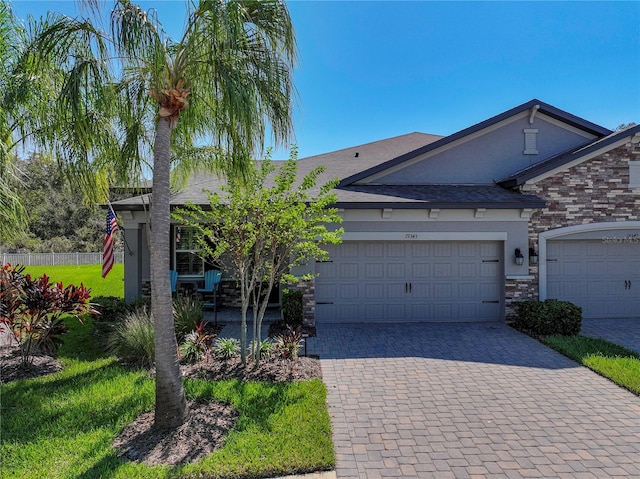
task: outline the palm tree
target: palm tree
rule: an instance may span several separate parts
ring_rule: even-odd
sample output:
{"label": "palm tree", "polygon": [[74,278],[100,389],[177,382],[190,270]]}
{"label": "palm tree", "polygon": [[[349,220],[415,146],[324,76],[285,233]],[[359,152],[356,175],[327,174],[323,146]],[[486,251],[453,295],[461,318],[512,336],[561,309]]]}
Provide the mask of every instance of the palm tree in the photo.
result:
{"label": "palm tree", "polygon": [[[166,37],[154,11],[145,11],[127,0],[119,0],[111,13],[110,34],[104,34],[90,18],[76,19],[54,15],[43,22],[30,51],[65,71],[58,95],[38,138],[42,146],[55,152],[61,164],[69,169],[82,186],[94,193],[110,182],[139,176],[152,151],[153,189],[151,212],[151,255],[152,313],[155,325],[156,385],[155,427],[172,428],[183,423],[188,414],[179,366],[173,321],[169,277],[170,175],[176,167],[188,172],[199,166],[188,153],[199,144],[209,142],[215,155],[204,166],[224,167],[227,172],[240,172],[254,153],[260,153],[267,128],[271,128],[277,145],[289,140],[292,129],[292,74],[296,53],[294,33],[287,7],[279,0],[204,0],[188,5],[186,26],[182,38],[177,42]],[[90,13],[98,13],[92,1]]]}

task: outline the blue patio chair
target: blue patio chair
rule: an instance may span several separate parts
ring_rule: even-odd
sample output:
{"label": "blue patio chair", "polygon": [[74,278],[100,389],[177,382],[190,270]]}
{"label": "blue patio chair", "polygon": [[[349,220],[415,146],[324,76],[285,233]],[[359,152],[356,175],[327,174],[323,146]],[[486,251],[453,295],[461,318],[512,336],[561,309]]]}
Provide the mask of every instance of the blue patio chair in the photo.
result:
{"label": "blue patio chair", "polygon": [[[204,287],[197,289],[198,294],[201,294],[204,301],[204,307],[210,308],[214,308],[214,319],[216,325],[217,323],[217,290],[221,281],[222,271],[218,270],[210,270],[205,272],[204,279]],[[212,295],[212,299],[208,301],[204,300],[207,294]]]}
{"label": "blue patio chair", "polygon": [[172,295],[176,293],[177,291],[177,286],[178,274],[176,270],[171,270],[169,271],[170,279],[171,291]]}

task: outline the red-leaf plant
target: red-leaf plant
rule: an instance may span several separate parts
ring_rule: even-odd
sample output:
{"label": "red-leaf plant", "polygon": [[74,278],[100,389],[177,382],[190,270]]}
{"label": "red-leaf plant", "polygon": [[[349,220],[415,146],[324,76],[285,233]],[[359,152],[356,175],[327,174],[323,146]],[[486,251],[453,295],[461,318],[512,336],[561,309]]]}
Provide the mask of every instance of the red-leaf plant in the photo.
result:
{"label": "red-leaf plant", "polygon": [[88,313],[96,313],[89,302],[90,290],[82,286],[68,285],[65,289],[62,283],[52,283],[46,274],[37,279],[32,279],[30,275],[23,275],[24,267],[5,264],[0,271],[0,325],[9,330],[19,345],[24,365],[32,364],[34,353],[53,354],[62,342],[62,336],[67,330],[61,318],[62,314],[71,314],[82,322],[82,315]]}

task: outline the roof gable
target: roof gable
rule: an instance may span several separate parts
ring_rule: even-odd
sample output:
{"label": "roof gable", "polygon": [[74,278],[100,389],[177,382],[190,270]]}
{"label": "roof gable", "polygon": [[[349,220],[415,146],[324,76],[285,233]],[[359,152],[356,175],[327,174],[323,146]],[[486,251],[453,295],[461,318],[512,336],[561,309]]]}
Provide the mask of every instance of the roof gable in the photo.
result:
{"label": "roof gable", "polygon": [[542,114],[548,123],[553,123],[584,137],[580,139],[577,137],[571,140],[573,148],[578,143],[582,144],[602,137],[611,134],[610,130],[570,114],[538,100],[534,99],[528,102],[451,135],[430,143],[407,153],[397,156],[366,170],[362,170],[342,180],[341,186],[349,185],[360,182],[364,183],[374,181],[389,173],[393,172],[425,157],[447,149],[479,136],[520,119],[525,123],[527,118],[532,119],[537,114]]}
{"label": "roof gable", "polygon": [[596,141],[594,141],[580,147],[563,152],[544,161],[532,166],[516,172],[508,177],[502,179],[497,183],[504,187],[511,188],[522,185],[526,182],[544,178],[560,169],[566,169],[581,163],[607,151],[630,141],[640,141],[640,125],[636,125],[612,133]]}

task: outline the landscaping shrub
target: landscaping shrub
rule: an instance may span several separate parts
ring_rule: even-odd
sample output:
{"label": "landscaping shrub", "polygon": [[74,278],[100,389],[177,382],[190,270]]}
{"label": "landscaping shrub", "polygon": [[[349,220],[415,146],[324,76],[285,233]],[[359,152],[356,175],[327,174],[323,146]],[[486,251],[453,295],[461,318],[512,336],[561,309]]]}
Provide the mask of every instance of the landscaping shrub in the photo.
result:
{"label": "landscaping shrub", "polygon": [[286,359],[294,360],[298,358],[298,353],[301,348],[304,341],[302,334],[301,328],[295,329],[287,326],[287,331],[275,338],[274,351],[276,356]]}
{"label": "landscaping shrub", "polygon": [[194,363],[200,360],[207,352],[210,348],[210,341],[214,336],[208,333],[204,330],[206,323],[201,321],[195,326],[195,330],[188,333],[185,337],[184,342],[180,345],[179,350],[182,358],[191,363]]}
{"label": "landscaping shrub", "polygon": [[94,308],[99,314],[94,318],[94,322],[105,322],[122,320],[130,310],[123,298],[112,296],[98,296],[91,299]]}
{"label": "landscaping shrub", "polygon": [[302,325],[304,316],[303,299],[303,292],[299,290],[284,289],[282,295],[282,310],[284,323],[292,328],[296,328]]}
{"label": "landscaping shrub", "polygon": [[150,298],[141,298],[127,304],[123,298],[112,296],[96,296],[91,299],[93,308],[100,314],[94,318],[94,322],[112,322],[121,321],[130,313],[142,308],[150,308]]}
{"label": "landscaping shrub", "polygon": [[135,311],[128,313],[122,322],[115,325],[114,329],[108,340],[108,351],[114,354],[128,362],[143,367],[149,367],[153,365],[154,359],[154,327],[152,317],[145,306]]}
{"label": "landscaping shrub", "polygon": [[23,275],[24,267],[6,264],[0,268],[0,323],[9,330],[19,344],[23,365],[33,363],[33,355],[37,353],[54,354],[62,341],[62,336],[67,330],[61,318],[62,314],[70,314],[80,320],[83,314],[94,312],[89,301],[90,291],[83,286],[68,285],[65,289],[62,283],[52,283],[46,274],[34,280],[30,275]]}
{"label": "landscaping shrub", "polygon": [[240,352],[240,343],[238,339],[232,338],[218,338],[214,343],[212,350],[215,355],[223,359],[229,359],[234,356],[238,355]]}
{"label": "landscaping shrub", "polygon": [[203,302],[191,298],[185,297],[176,299],[173,303],[173,314],[177,338],[180,340],[185,337],[190,333],[196,330],[196,327],[204,320],[203,306]]}
{"label": "landscaping shrub", "polygon": [[[260,342],[260,359],[267,359],[271,357],[274,351],[274,343],[268,339],[266,339]],[[257,344],[252,340],[249,345],[248,352],[249,355],[255,355],[255,351]]]}
{"label": "landscaping shrub", "polygon": [[579,306],[567,301],[561,301],[553,299],[549,299],[542,302],[534,301],[526,301],[519,303],[514,325],[518,329],[542,336],[557,335],[574,335],[578,334],[581,328],[582,310]]}

